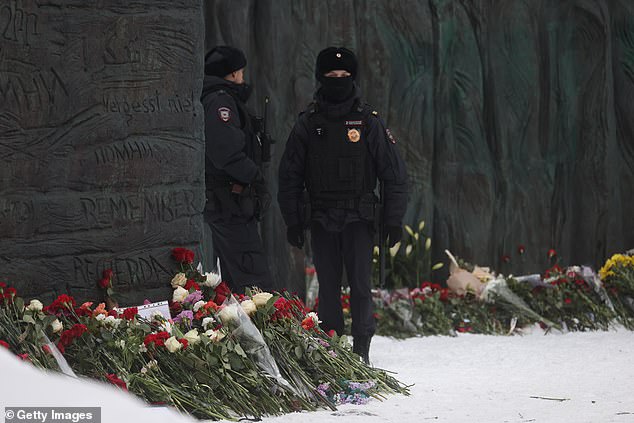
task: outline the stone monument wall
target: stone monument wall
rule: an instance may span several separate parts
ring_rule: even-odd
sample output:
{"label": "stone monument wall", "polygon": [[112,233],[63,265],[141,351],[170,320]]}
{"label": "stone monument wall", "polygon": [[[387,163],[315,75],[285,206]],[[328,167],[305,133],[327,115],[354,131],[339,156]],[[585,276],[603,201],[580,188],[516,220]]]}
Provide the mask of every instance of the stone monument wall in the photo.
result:
{"label": "stone monument wall", "polygon": [[96,284],[104,269],[113,269],[115,289],[122,295],[122,303],[164,298],[176,264],[169,258],[172,246],[198,247],[201,238],[204,201],[204,154],[202,114],[199,98],[202,83],[203,21],[200,0],[3,0],[0,5],[0,279],[17,286],[24,296],[35,295],[45,299],[66,291],[80,298],[96,298]]}

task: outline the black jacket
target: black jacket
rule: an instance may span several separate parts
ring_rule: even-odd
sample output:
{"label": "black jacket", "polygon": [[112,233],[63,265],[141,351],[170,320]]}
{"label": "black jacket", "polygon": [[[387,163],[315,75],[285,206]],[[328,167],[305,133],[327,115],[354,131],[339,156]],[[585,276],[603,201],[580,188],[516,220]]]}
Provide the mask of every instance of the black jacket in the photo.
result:
{"label": "black jacket", "polygon": [[208,188],[218,183],[233,182],[248,184],[260,177],[259,167],[256,159],[257,155],[257,141],[252,129],[251,118],[244,103],[237,96],[238,85],[222,78],[206,75],[204,79],[201,99],[205,114],[205,140],[206,144],[205,163],[205,169],[206,183]]}
{"label": "black jacket", "polygon": [[[370,114],[363,129],[363,133],[378,179],[384,182],[385,190],[385,198],[384,225],[401,227],[407,204],[407,175],[405,165],[396,147],[396,141],[377,114]],[[301,203],[305,187],[307,142],[309,137],[309,126],[308,119],[309,109],[300,115],[288,138],[279,168],[279,183],[278,200],[283,217],[287,226],[302,224]],[[345,224],[360,220],[358,212],[353,210],[330,209],[317,213],[313,213],[312,219],[318,221],[329,230],[342,230]],[[355,87],[355,94],[347,101],[337,104],[328,103],[317,93],[316,100],[319,112],[333,118],[345,116],[359,106],[360,98]]]}

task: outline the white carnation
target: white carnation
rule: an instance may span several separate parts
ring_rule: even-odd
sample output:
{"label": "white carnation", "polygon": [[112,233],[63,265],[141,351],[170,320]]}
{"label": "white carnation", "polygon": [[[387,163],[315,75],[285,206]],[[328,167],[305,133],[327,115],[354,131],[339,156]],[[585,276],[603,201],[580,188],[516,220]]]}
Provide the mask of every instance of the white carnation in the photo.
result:
{"label": "white carnation", "polygon": [[202,300],[196,302],[193,307],[193,311],[195,312],[199,311],[200,308],[206,304],[206,302]]}
{"label": "white carnation", "polygon": [[212,317],[204,317],[202,321],[202,326],[206,329],[207,329],[216,322],[214,318]]}

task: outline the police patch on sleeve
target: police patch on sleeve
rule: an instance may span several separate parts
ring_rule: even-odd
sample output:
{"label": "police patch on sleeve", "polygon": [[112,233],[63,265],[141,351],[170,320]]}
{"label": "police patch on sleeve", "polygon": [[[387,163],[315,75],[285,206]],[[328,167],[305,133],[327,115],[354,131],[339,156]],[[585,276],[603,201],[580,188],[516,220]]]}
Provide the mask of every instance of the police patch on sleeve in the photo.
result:
{"label": "police patch on sleeve", "polygon": [[386,135],[387,137],[392,144],[396,144],[396,140],[389,128],[387,128],[385,129]]}
{"label": "police patch on sleeve", "polygon": [[228,122],[231,118],[231,112],[229,108],[225,107],[221,107],[217,110],[218,116],[222,122]]}

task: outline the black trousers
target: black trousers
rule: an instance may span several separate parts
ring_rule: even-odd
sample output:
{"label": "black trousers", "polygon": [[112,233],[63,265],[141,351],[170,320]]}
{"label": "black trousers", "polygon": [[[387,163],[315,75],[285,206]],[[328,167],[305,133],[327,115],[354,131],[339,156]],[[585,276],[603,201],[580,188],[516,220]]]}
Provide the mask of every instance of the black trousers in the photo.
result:
{"label": "black trousers", "polygon": [[268,265],[261,238],[259,234],[256,219],[247,219],[238,217],[232,218],[227,218],[221,215],[207,212],[204,219],[211,226],[214,255],[220,259],[221,272],[223,280],[227,282],[234,293],[244,293],[245,288],[255,286],[266,291],[271,291],[273,287]]}
{"label": "black trousers", "polygon": [[338,334],[342,334],[344,330],[344,319],[340,300],[343,269],[345,265],[347,278],[350,288],[350,301],[352,320],[352,336],[373,336],[376,326],[371,289],[371,270],[373,243],[373,232],[370,226],[364,222],[355,222],[346,224],[341,231],[328,231],[318,222],[311,222],[311,237],[315,267],[319,282],[319,296],[318,315],[322,321],[321,328],[327,332],[334,329]]}

